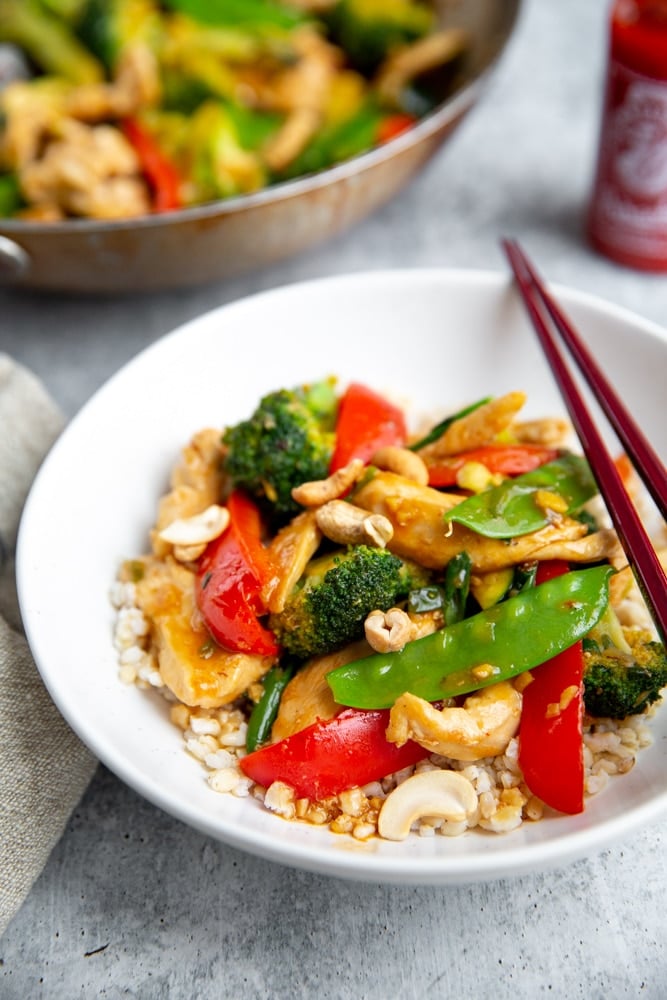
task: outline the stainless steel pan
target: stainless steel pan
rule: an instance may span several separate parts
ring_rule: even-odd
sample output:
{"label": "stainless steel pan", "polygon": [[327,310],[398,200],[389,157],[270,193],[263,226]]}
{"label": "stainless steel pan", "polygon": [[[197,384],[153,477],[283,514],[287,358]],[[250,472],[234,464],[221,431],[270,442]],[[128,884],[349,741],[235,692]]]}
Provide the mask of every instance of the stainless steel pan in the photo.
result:
{"label": "stainless steel pan", "polygon": [[424,120],[386,145],[324,172],[265,189],[259,193],[174,212],[118,222],[80,221],[46,224],[0,219],[0,284],[78,292],[142,291],[195,285],[234,276],[293,255],[352,226],[395,196],[431,157],[483,93],[492,70],[511,36],[520,9],[520,0],[444,0],[440,5],[442,23],[465,26],[472,40],[461,86]]}

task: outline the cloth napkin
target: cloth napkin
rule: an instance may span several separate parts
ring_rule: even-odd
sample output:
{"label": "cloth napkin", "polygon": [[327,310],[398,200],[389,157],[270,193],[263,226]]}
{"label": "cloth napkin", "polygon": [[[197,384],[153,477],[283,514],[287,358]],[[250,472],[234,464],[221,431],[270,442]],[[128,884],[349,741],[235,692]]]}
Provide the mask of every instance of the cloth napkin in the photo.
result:
{"label": "cloth napkin", "polygon": [[22,631],[15,586],[14,558],[19,518],[27,493],[42,459],[63,426],[63,417],[36,378],[5,355],[0,354],[0,936],[22,903],[62,833],[68,819],[92,777],[97,762],[68,727],[51,700],[39,676]]}

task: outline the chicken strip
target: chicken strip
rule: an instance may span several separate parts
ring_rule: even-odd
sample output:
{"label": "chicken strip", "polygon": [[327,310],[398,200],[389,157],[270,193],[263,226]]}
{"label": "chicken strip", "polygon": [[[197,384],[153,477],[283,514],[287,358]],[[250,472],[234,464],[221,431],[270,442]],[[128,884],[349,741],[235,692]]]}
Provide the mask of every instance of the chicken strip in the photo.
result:
{"label": "chicken strip", "polygon": [[263,676],[274,662],[274,658],[228,651],[216,645],[211,639],[197,612],[195,601],[194,573],[168,557],[160,561],[147,558],[143,563],[144,569],[143,578],[136,583],[136,603],[150,623],[152,644],[157,656],[160,673],[165,684],[179,700],[187,705],[213,708],[232,702]]}
{"label": "chicken strip", "polygon": [[[509,539],[489,539],[455,522],[445,523],[443,515],[461,501],[462,497],[422,486],[389,472],[379,472],[355,492],[354,501],[359,507],[386,516],[393,525],[394,533],[386,548],[403,558],[415,560],[430,569],[441,569],[457,554],[465,550],[470,556],[474,570],[483,572],[500,569],[528,560],[560,557],[559,545],[583,538],[587,533],[586,525],[565,516],[535,532]],[[590,561],[590,545],[579,551],[570,545],[565,556],[575,561]]]}

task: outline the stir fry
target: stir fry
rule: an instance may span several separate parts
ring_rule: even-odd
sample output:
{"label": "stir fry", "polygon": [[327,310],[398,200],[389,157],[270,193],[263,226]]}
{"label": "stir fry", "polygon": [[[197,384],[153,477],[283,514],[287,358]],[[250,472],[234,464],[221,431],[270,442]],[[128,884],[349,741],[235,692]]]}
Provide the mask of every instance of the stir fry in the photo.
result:
{"label": "stir fry", "polygon": [[[187,749],[206,764],[212,789],[256,797],[283,817],[328,825],[332,831],[401,841],[411,833],[456,835],[472,827],[503,833],[550,810],[575,815],[612,774],[629,770],[639,749],[651,739],[645,724],[667,684],[667,661],[602,505],[586,461],[566,446],[569,429],[561,419],[521,420],[526,396],[520,391],[479,399],[420,434],[411,429],[404,409],[366,385],[353,382],[340,392],[334,378],[270,393],[237,425],[199,431],[181,454],[151,533],[151,553],[124,562],[113,595],[119,613],[116,635],[123,680],[162,690],[171,702],[171,718],[183,730]],[[628,464],[618,461],[630,489],[636,489]]]}
{"label": "stir fry", "polygon": [[440,29],[434,7],[426,0],[107,0],[0,0],[0,215],[44,222],[73,218],[116,219],[139,216],[251,193],[276,183],[322,170],[390,140],[428,113],[460,82],[468,40],[460,29]]}

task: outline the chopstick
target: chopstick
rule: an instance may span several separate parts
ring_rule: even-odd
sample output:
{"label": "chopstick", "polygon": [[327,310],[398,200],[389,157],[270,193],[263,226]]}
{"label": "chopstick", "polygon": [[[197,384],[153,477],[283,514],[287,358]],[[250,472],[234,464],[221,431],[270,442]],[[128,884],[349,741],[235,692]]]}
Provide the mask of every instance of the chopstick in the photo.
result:
{"label": "chopstick", "polygon": [[555,301],[547,292],[534,267],[516,241],[505,241],[505,248],[508,254],[513,254],[527,273],[563,340],[621,441],[628,455],[633,456],[633,464],[654,500],[663,517],[667,520],[667,470],[655,451],[643,434],[574,328]]}
{"label": "chopstick", "polygon": [[618,471],[592,418],[562,355],[547,321],[550,317],[573,355],[582,373],[606,414],[613,413],[612,425],[619,435],[629,457],[643,478],[657,474],[650,490],[663,514],[667,503],[667,481],[664,468],[637,426],[629,417],[619,399],[582,343],[574,328],[549,294],[517,241],[505,239],[502,244],[536,333],[559,387],[574,426],[619,538],[662,639],[667,639],[667,578],[634,505],[627,494]]}

